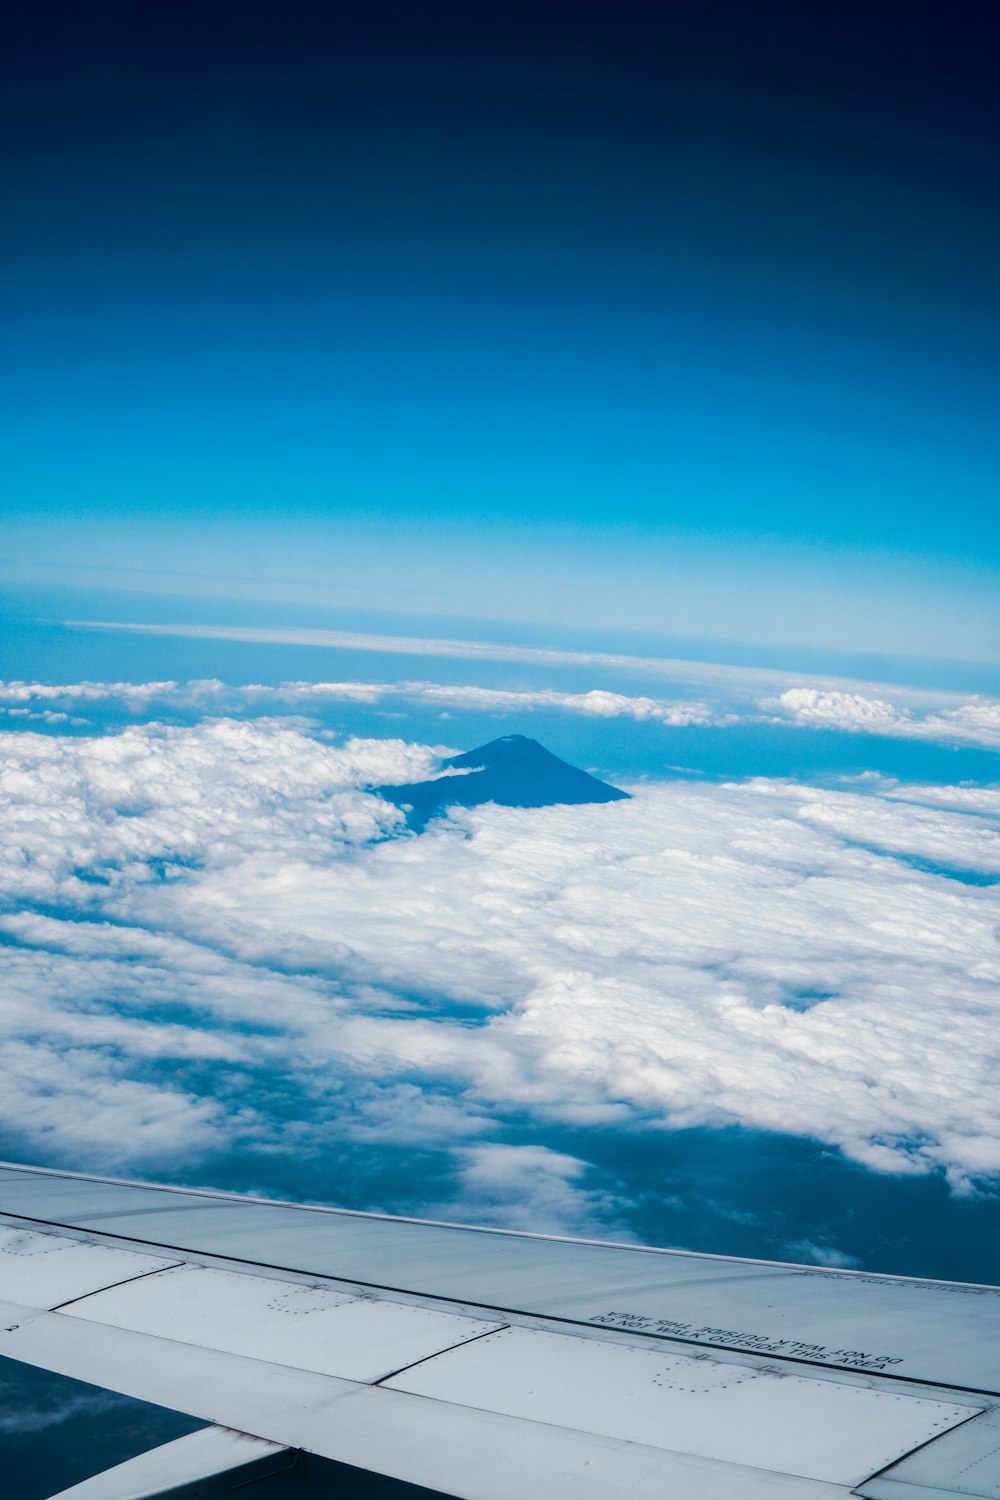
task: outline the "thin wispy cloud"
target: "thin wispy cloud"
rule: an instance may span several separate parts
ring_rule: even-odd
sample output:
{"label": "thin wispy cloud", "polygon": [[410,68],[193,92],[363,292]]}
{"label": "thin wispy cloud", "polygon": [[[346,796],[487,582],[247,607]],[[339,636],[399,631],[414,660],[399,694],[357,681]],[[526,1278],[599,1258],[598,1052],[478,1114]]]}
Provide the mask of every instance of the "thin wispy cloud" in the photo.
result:
{"label": "thin wispy cloud", "polygon": [[[667,664],[645,658],[613,653],[572,651],[556,648],[542,648],[492,642],[397,636],[361,632],[295,627],[271,627],[185,624],[180,622],[168,624],[70,620],[65,623],[78,630],[127,632],[134,634],[220,640],[258,644],[312,646],[331,649],[489,661],[521,662],[540,665],[573,665],[585,660],[595,665],[656,670]],[[669,662],[683,668],[686,664]]]}

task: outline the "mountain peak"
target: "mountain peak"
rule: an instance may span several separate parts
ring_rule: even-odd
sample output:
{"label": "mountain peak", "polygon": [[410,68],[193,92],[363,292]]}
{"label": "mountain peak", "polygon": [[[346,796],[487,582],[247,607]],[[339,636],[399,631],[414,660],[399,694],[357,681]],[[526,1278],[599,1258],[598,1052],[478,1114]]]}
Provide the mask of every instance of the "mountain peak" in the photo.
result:
{"label": "mountain peak", "polygon": [[505,765],[529,765],[539,763],[550,763],[565,767],[570,770],[576,770],[554,755],[536,740],[520,734],[512,734],[497,739],[475,749],[447,759],[442,762],[442,767],[463,769],[481,766],[486,767]]}
{"label": "mountain peak", "polygon": [[560,759],[534,739],[513,733],[442,761],[442,769],[466,772],[458,776],[444,775],[424,782],[374,787],[375,792],[406,810],[409,826],[420,831],[430,818],[450,806],[474,807],[490,802],[503,806],[529,808],[565,804],[575,805],[628,799],[628,794]]}

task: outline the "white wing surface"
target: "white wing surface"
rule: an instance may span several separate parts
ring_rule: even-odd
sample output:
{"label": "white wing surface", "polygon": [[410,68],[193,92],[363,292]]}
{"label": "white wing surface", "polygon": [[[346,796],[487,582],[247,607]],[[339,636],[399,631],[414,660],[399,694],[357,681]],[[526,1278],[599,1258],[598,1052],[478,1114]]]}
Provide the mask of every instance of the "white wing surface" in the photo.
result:
{"label": "white wing surface", "polygon": [[570,1500],[602,1497],[725,1500],[863,1496],[871,1500],[1000,1499],[1000,1288],[899,1278],[494,1231],[86,1177],[0,1165],[0,1354],[186,1412],[212,1426],[65,1493],[82,1500],[238,1495],[306,1497],[333,1493],[333,1461],[469,1500]]}

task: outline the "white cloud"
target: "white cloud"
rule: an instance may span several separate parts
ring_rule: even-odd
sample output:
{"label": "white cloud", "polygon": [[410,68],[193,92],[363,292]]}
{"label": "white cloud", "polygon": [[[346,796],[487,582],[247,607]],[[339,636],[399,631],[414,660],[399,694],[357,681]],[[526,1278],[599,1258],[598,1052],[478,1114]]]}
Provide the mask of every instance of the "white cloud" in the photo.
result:
{"label": "white cloud", "polygon": [[798,791],[802,804],[798,813],[802,819],[835,831],[842,838],[862,847],[870,847],[908,859],[923,861],[957,873],[967,871],[986,876],[1000,876],[1000,840],[992,810],[1000,809],[1000,790],[976,789],[990,801],[978,804],[982,810],[962,818],[942,818],[940,809],[949,796],[961,798],[962,788],[936,789],[941,799],[937,806],[919,806],[898,791],[877,798],[845,791],[833,793],[820,788],[802,787]]}
{"label": "white cloud", "polygon": [[785,691],[776,698],[761,700],[761,707],[798,724],[872,733],[897,737],[975,745],[991,749],[1000,748],[1000,702],[977,697],[967,701],[957,701],[954,695],[938,695],[940,701],[932,711],[919,712],[905,703],[857,692],[800,686]]}
{"label": "white cloud", "polygon": [[[662,787],[640,791],[632,804],[526,813],[496,808],[462,816],[420,839],[382,845],[358,864],[246,877],[236,892],[221,873],[199,883],[197,912],[184,887],[167,892],[173,923],[264,961],[280,930],[343,953],[378,986],[439,995],[442,1017],[344,1017],[326,1043],[378,1075],[415,1072],[460,1084],[495,1109],[515,1103],[545,1118],[577,1123],[634,1112],[669,1125],[729,1122],[820,1137],[875,1165],[908,1171],[939,1163],[971,1171],[1000,1170],[1000,1120],[991,1081],[998,1060],[996,898],[847,844],[828,813],[839,797],[803,802],[801,787],[757,785],[749,788]],[[898,848],[931,858],[954,818],[922,812],[905,828],[906,808],[875,805]],[[448,1003],[457,1001],[499,1012],[477,1029],[447,1024]],[[969,858],[997,858],[996,835],[965,822],[955,832],[972,841]],[[842,818],[861,816],[854,794],[845,794]]]}
{"label": "white cloud", "polygon": [[[291,681],[274,684],[249,684],[230,687],[217,680],[186,683],[91,683],[57,686],[25,682],[0,683],[0,702],[27,704],[48,700],[119,702],[132,713],[141,713],[150,702],[214,712],[266,705],[308,708],[328,702],[373,704],[393,699],[445,708],[526,713],[538,707],[595,717],[659,721],[670,726],[713,723],[713,711],[700,700],[667,700],[597,689],[578,694],[548,689],[499,690],[470,685],[452,685],[421,681],[380,682],[358,681]],[[29,707],[0,707],[0,715],[28,717],[32,712]],[[47,711],[34,715],[51,723],[65,721],[68,715]]]}
{"label": "white cloud", "polygon": [[789,1258],[799,1263],[813,1264],[834,1269],[851,1269],[859,1267],[858,1259],[843,1252],[831,1245],[819,1244],[807,1239],[790,1243],[784,1252]]}
{"label": "white cloud", "polygon": [[844,729],[866,729],[884,733],[893,731],[902,716],[890,703],[882,699],[839,690],[824,691],[810,687],[796,687],[782,693],[774,706],[779,707],[800,722],[811,722]]}
{"label": "white cloud", "polygon": [[52,1162],[92,1161],[110,1169],[167,1163],[193,1151],[197,1157],[222,1148],[231,1138],[236,1122],[219,1101],[129,1077],[127,1062],[108,1058],[96,1042],[71,1046],[15,1040],[0,1045],[0,1071],[3,1077],[2,1123],[10,1136],[30,1143],[41,1159]]}
{"label": "white cloud", "polygon": [[101,701],[117,699],[143,706],[151,700],[169,697],[178,691],[178,683],[169,680],[141,683],[119,682],[95,682],[87,681],[69,684],[53,684],[15,680],[0,683],[0,699],[11,703],[67,699],[85,701]]}
{"label": "white cloud", "polygon": [[332,845],[364,843],[400,824],[398,811],[360,789],[365,783],[417,780],[433,772],[441,752],[393,740],[349,741],[337,748],[308,737],[284,724],[219,720],[187,728],[136,725],[117,735],[86,739],[0,734],[0,799],[6,811],[0,834],[0,886],[8,895],[40,901],[70,900],[98,907],[106,897],[99,884],[84,888],[83,879],[128,887],[166,869],[176,877],[192,865],[281,850],[285,859],[309,852],[323,856]]}
{"label": "white cloud", "polygon": [[507,713],[528,713],[537,708],[561,711],[593,717],[656,721],[673,726],[713,723],[714,715],[706,703],[696,700],[667,700],[597,689],[577,694],[550,689],[497,689],[468,684],[451,685],[424,681],[403,681],[392,683],[354,682],[298,682],[270,686],[255,684],[233,690],[233,697],[249,700],[278,700],[291,705],[306,706],[328,700],[371,704],[392,698],[444,708]]}
{"label": "white cloud", "polygon": [[34,723],[44,723],[52,726],[65,724],[71,722],[79,725],[86,724],[85,720],[77,718],[72,720],[68,714],[60,711],[46,710],[33,710],[26,707],[8,707],[0,706],[0,716],[11,719],[19,719]]}
{"label": "white cloud", "polygon": [[352,681],[340,682],[319,681],[315,682],[293,681],[275,685],[249,684],[233,690],[233,697],[241,697],[249,701],[265,699],[276,699],[290,703],[299,704],[327,700],[372,704],[399,690],[391,684]]}
{"label": "white cloud", "polygon": [[922,723],[929,737],[953,738],[958,741],[982,745],[992,748],[1000,748],[1000,701],[977,699],[926,717]]}
{"label": "white cloud", "polygon": [[[606,1194],[587,1188],[588,1164],[574,1157],[536,1145],[477,1144],[458,1152],[458,1200],[469,1214],[471,1222],[542,1233],[571,1234],[587,1237],[607,1237],[618,1207]],[[447,1218],[454,1210],[454,1202],[431,1206],[433,1214]],[[631,1238],[625,1229],[618,1227],[618,1239]]]}
{"label": "white cloud", "polygon": [[657,721],[667,725],[680,726],[713,722],[713,714],[706,703],[698,701],[670,701],[597,689],[582,693],[568,693],[555,690],[501,690],[470,686],[455,686],[426,683],[405,683],[396,689],[402,696],[453,708],[523,712],[537,708],[552,709],[599,718],[625,718],[641,721]]}
{"label": "white cloud", "polygon": [[890,800],[926,806],[1000,816],[1000,785],[979,785],[965,784],[955,785],[911,784],[901,785],[893,780],[876,779],[885,796]]}
{"label": "white cloud", "polygon": [[[67,721],[71,709],[91,703],[116,703],[136,717],[159,705],[194,714],[242,713],[281,708],[314,709],[326,703],[428,705],[438,709],[527,714],[537,709],[601,718],[657,722],[669,727],[728,725],[759,721],[1000,749],[1000,700],[867,684],[814,676],[806,681],[785,672],[702,663],[454,642],[292,631],[288,639],[323,637],[316,643],[401,654],[419,651],[438,656],[523,662],[537,668],[570,665],[613,676],[618,672],[668,678],[676,692],[668,698],[620,691],[603,684],[578,693],[547,687],[509,689],[418,680],[387,682],[354,680],[228,685],[214,678],[189,682],[91,682],[57,685],[19,681],[0,683],[0,717],[42,720],[52,727]],[[172,633],[218,635],[239,640],[284,639],[286,633],[204,628],[122,626],[114,628]],[[38,706],[54,702],[64,704],[62,711]]]}
{"label": "white cloud", "polygon": [[317,1105],[282,1132],[304,1149],[331,1128],[357,1139],[456,1145],[468,1214],[525,1198],[535,1223],[579,1226],[610,1212],[559,1154],[503,1157],[482,1141],[491,1121],[516,1116],[566,1126],[642,1124],[658,1128],[731,1123],[817,1138],[882,1171],[948,1170],[955,1182],[1000,1173],[999,893],[913,868],[912,860],[1000,872],[996,791],[867,784],[841,792],[771,781],[722,786],[684,782],[637,787],[632,801],[598,806],[460,811],[419,837],[388,838],[399,818],[363,786],[430,775],[441,751],[394,741],[321,742],[282,721],[135,727],[105,739],[0,734],[2,1036],[0,1121],[48,1158],[115,1167],[276,1137],[268,1100],[242,1079],[284,1076]]}

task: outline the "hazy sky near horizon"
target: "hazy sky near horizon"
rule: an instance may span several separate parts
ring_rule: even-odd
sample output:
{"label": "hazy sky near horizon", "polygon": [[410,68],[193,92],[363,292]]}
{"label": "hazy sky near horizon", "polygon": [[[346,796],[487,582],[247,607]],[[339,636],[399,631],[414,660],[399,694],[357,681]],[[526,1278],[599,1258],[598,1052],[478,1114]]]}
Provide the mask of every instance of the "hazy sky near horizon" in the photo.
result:
{"label": "hazy sky near horizon", "polygon": [[996,354],[1000,320],[995,7],[978,3],[707,3],[700,5],[409,5],[105,4],[15,4],[4,54],[0,109],[10,147],[0,167],[9,225],[1,260],[9,285],[2,577],[288,602],[352,604],[996,660],[1000,649],[993,602],[1000,579]]}

